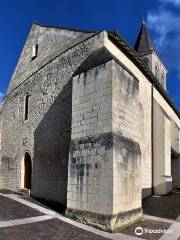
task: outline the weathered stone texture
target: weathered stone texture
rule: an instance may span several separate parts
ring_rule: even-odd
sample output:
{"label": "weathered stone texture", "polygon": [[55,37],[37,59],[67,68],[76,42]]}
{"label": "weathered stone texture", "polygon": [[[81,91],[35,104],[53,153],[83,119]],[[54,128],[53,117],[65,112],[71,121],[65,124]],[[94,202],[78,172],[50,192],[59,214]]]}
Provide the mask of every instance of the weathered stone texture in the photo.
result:
{"label": "weathered stone texture", "polygon": [[141,157],[141,174],[142,194],[142,198],[144,198],[151,195],[152,193],[152,140],[152,84],[144,79],[142,79],[139,83],[139,103],[140,101],[139,110],[139,135],[140,139]]}
{"label": "weathered stone texture", "polygon": [[[140,139],[141,157],[141,173],[142,182],[141,180],[142,186],[142,196],[143,198],[149,195],[151,195],[152,191],[152,103],[151,105],[152,99],[152,83],[148,81],[148,80],[131,60],[119,49],[115,46],[109,41],[105,43],[105,44],[108,50],[112,52],[115,57],[120,61],[122,65],[126,67],[127,70],[139,80],[139,131]],[[129,128],[128,131],[130,132]]]}
{"label": "weathered stone texture", "polygon": [[[51,60],[58,55],[62,53],[72,46],[84,39],[93,34],[94,33],[87,33],[79,31],[68,30],[56,28],[46,27],[42,27],[36,24],[33,24],[30,32],[24,47],[21,54],[13,75],[8,89],[8,93],[10,92],[25,80],[29,76],[39,69],[46,63]],[[34,44],[38,44],[38,57],[32,61],[32,47],[36,45]]]}
{"label": "weathered stone texture", "polygon": [[[72,48],[59,55],[53,60],[41,67],[44,62],[44,58],[41,59],[42,54],[39,48],[39,54],[36,60],[38,72],[35,67],[31,69],[31,65],[26,66],[26,71],[24,74],[18,67],[11,84],[23,83],[6,97],[3,109],[3,118],[2,145],[3,151],[1,173],[1,188],[21,188],[21,162],[26,151],[30,153],[33,164],[32,187],[31,195],[50,201],[56,201],[66,206],[67,190],[67,172],[69,147],[71,135],[71,121],[72,99],[72,76],[77,69],[90,54],[101,46],[104,40],[104,33],[97,34],[93,37],[79,43]],[[24,97],[27,92],[29,96],[29,115],[28,120],[24,121]],[[28,51],[27,54],[23,53],[21,60],[21,66],[24,60],[25,66],[29,60]],[[52,56],[49,47],[49,42],[45,38],[43,44],[43,49],[49,49],[49,56]],[[27,78],[26,80],[26,75],[35,72]],[[34,38],[37,38],[36,32],[34,32]],[[37,39],[41,38],[40,34]]]}
{"label": "weathered stone texture", "polygon": [[112,61],[106,63],[91,69],[74,77],[73,82],[72,111],[72,132],[69,165],[68,190],[68,197],[67,208],[82,210],[104,214],[112,214],[112,194],[113,174],[112,170],[113,166],[112,159],[112,110]]}
{"label": "weathered stone texture", "polygon": [[180,130],[176,123],[174,123],[176,122],[172,120],[171,123],[171,145],[172,147],[177,153],[180,152]]}
{"label": "weathered stone texture", "polygon": [[[112,95],[112,110],[113,116],[112,120],[113,126],[113,132],[114,136],[113,141],[113,214],[117,214],[120,212],[125,211],[130,212],[134,209],[139,209],[141,206],[141,154],[139,142],[140,141],[139,134],[139,84],[138,80],[119,65],[118,63],[114,62],[113,65],[113,77],[112,84],[113,88]],[[120,218],[116,223],[117,227],[121,224],[126,224]],[[136,218],[140,216],[140,212],[135,216],[129,214],[129,222],[131,218]]]}
{"label": "weathered stone texture", "polygon": [[[139,103],[138,96],[139,90],[138,81],[134,78],[116,62],[113,60],[89,70],[74,77],[73,82],[72,130],[71,144],[69,165],[67,214],[89,223],[109,230],[113,230],[141,216],[141,199],[140,170],[140,153],[138,129],[138,123]],[[138,209],[136,213],[132,210]],[[124,210],[127,214],[123,215]]]}
{"label": "weathered stone texture", "polygon": [[153,160],[154,158],[153,167],[153,179],[154,193],[158,195],[158,194],[161,195],[166,194],[172,190],[172,186],[171,167],[171,128],[170,130],[171,125],[171,121],[158,103],[154,100],[153,104],[154,106],[153,124],[154,140],[153,144],[154,146],[154,153]]}

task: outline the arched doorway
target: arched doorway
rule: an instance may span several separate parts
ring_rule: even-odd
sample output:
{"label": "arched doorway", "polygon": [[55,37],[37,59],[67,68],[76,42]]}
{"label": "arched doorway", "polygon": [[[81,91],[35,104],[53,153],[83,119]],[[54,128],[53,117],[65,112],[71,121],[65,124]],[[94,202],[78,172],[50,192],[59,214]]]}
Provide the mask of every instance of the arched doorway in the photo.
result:
{"label": "arched doorway", "polygon": [[24,158],[24,188],[29,189],[31,189],[31,183],[32,167],[31,157],[30,154],[27,152],[26,152]]}

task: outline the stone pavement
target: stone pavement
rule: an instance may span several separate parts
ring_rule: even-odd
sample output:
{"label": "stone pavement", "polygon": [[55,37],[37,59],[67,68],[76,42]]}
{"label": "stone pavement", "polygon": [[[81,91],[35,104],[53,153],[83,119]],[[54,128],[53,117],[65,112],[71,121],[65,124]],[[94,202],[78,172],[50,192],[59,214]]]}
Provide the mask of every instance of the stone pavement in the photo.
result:
{"label": "stone pavement", "polygon": [[[4,194],[0,193],[0,201],[6,209],[6,216],[3,210],[1,215],[1,204],[0,207],[0,240],[59,240],[96,240],[106,240],[111,239],[118,240],[137,239],[137,238],[129,236],[119,233],[113,234],[105,232],[83,224],[76,222],[65,217],[49,209],[38,204],[38,205],[30,201],[23,199],[19,196],[14,194]],[[20,218],[16,218],[16,213],[17,215]],[[21,214],[24,212],[25,215]]]}
{"label": "stone pavement", "polygon": [[[51,210],[40,204],[36,204],[36,201],[28,201],[28,198],[24,199],[17,195],[13,194],[4,194],[0,193],[0,240],[66,240],[66,239],[71,240],[109,240],[107,239],[121,240],[146,239],[144,236],[137,238],[134,233],[134,236],[128,235],[125,233],[117,233],[111,234],[77,222],[69,219],[61,215],[56,212]],[[146,221],[156,221],[155,223],[161,222],[167,223],[167,229],[171,223],[171,225],[169,229],[173,231],[169,234],[165,234],[159,238],[160,237],[156,238],[156,236],[147,239],[159,240],[167,240],[169,239],[174,240],[180,238],[180,222],[173,220],[145,215]]]}
{"label": "stone pavement", "polygon": [[[35,210],[11,199],[7,199],[6,197],[1,196],[0,199],[0,221],[5,221],[9,220],[20,219],[25,218],[38,216],[43,215],[43,214],[38,211]],[[8,208],[8,212],[7,210]]]}

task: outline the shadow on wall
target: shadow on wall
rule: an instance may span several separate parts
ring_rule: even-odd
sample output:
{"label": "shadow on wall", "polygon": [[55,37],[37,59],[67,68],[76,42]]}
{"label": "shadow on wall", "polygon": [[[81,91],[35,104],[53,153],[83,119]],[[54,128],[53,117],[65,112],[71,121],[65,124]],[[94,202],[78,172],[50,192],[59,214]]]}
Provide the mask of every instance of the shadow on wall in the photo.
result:
{"label": "shadow on wall", "polygon": [[67,192],[68,170],[68,161],[69,149],[71,137],[71,126],[72,104],[72,80],[68,80],[70,81],[65,85],[48,110],[44,116],[42,120],[35,131],[34,136],[34,155],[32,181],[32,186],[31,195],[46,204],[53,208],[59,212],[64,212],[67,204]]}

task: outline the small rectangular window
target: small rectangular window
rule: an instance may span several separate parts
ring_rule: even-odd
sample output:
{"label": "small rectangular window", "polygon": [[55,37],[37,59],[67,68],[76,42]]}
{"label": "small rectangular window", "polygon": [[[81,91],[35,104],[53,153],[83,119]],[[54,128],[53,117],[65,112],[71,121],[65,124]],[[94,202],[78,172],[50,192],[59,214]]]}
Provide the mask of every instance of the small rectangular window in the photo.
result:
{"label": "small rectangular window", "polygon": [[31,55],[32,60],[36,58],[37,57],[38,49],[38,44],[35,44],[32,48],[32,57]]}
{"label": "small rectangular window", "polygon": [[26,94],[24,100],[24,120],[27,120],[28,119],[29,107],[29,96],[30,95]]}

